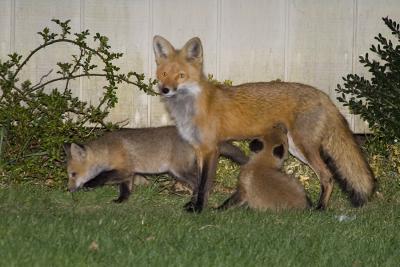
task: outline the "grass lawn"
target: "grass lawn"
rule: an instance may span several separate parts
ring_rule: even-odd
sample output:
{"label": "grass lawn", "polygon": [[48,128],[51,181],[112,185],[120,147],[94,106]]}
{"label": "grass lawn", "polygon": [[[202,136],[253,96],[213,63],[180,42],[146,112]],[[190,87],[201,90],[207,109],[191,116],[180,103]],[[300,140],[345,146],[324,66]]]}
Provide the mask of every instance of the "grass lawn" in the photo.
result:
{"label": "grass lawn", "polygon": [[[364,208],[358,209],[351,208],[339,193],[332,197],[331,207],[327,212],[308,211],[304,212],[264,213],[241,209],[218,212],[208,209],[200,215],[186,214],[181,207],[189,198],[165,193],[158,193],[159,188],[152,186],[139,188],[127,203],[121,204],[110,203],[116,196],[116,190],[112,187],[105,187],[93,191],[75,193],[73,198],[69,192],[45,189],[38,187],[20,186],[0,189],[0,266],[268,266],[400,266],[400,201],[387,202],[376,198]],[[210,205],[215,205],[224,199],[227,195],[213,194]]]}

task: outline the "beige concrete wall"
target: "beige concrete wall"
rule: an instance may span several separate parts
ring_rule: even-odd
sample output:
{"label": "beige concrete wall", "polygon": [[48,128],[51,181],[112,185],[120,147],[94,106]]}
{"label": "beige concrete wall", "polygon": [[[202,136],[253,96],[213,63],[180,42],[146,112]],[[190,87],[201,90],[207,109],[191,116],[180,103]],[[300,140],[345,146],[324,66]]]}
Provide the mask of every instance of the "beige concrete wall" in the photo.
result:
{"label": "beige concrete wall", "polygon": [[[152,38],[154,34],[162,35],[178,47],[182,46],[190,37],[199,36],[203,42],[205,55],[205,72],[213,74],[219,80],[229,79],[236,83],[277,79],[307,83],[317,87],[328,94],[336,102],[355,132],[364,133],[367,128],[364,122],[352,115],[336,101],[335,85],[341,82],[341,77],[349,72],[366,73],[358,61],[358,57],[368,51],[374,36],[379,32],[390,35],[380,18],[387,15],[400,22],[400,0],[207,0],[202,1],[188,0],[47,0],[0,0],[0,59],[4,59],[8,53],[15,51],[26,54],[42,41],[35,33],[49,25],[52,18],[71,19],[72,31],[77,32],[88,28],[92,33],[99,32],[109,37],[112,48],[125,54],[119,64],[124,71],[133,70],[154,78],[155,68],[152,46]],[[158,97],[147,96],[131,86],[124,85],[118,89],[119,103],[110,116],[113,121],[127,120],[129,127],[140,127],[166,125],[171,122]],[[22,75],[35,81],[50,70],[57,61],[67,60],[74,50],[70,47],[55,47],[46,54],[39,54],[26,68]],[[92,79],[73,82],[74,93],[85,100],[95,103],[102,93],[103,80],[99,79]]]}

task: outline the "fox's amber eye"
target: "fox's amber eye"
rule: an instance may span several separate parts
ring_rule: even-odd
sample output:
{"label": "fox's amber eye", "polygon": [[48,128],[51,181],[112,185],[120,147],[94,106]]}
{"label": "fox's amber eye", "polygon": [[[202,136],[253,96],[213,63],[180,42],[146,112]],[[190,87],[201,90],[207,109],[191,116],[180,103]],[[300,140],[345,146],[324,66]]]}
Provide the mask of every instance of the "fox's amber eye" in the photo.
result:
{"label": "fox's amber eye", "polygon": [[76,176],[76,172],[72,172],[71,175],[72,178],[75,178]]}
{"label": "fox's amber eye", "polygon": [[179,78],[182,78],[180,79],[185,78],[185,74],[184,73],[181,73],[179,74]]}
{"label": "fox's amber eye", "polygon": [[167,75],[166,71],[165,73],[164,71],[162,74],[163,77],[166,77]]}

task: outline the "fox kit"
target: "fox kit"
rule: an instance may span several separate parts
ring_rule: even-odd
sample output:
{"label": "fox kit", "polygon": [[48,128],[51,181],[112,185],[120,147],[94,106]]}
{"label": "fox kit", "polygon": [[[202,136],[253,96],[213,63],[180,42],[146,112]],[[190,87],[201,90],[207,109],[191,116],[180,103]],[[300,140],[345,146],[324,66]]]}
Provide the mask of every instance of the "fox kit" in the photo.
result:
{"label": "fox kit", "polygon": [[[194,197],[197,192],[198,181],[195,151],[189,144],[180,137],[175,126],[135,129],[123,129],[109,133],[84,145],[73,144],[65,144],[64,148],[67,155],[68,189],[72,192],[83,186],[94,187],[106,184],[119,184],[119,197],[114,201],[121,202],[128,199],[132,190],[135,174],[152,174],[169,173],[192,188]],[[240,164],[247,162],[247,156],[237,147],[229,143],[222,143],[220,149],[222,155],[231,159]]]}
{"label": "fox kit", "polygon": [[208,82],[203,72],[203,51],[200,39],[196,37],[188,41],[181,50],[176,50],[167,40],[159,36],[154,36],[153,45],[157,67],[157,78],[159,82],[159,90],[167,109],[175,121],[180,134],[186,140],[195,148],[198,162],[199,190],[196,202],[188,206],[188,211],[200,212],[207,201],[208,195],[215,173],[219,143],[228,140],[248,139],[265,135],[270,127],[281,121],[288,129],[289,152],[311,167],[318,176],[322,186],[317,208],[323,209],[327,206],[333,187],[333,177],[337,180],[344,190],[348,192],[351,201],[354,206],[363,206],[373,192],[375,183],[374,177],[344,118],[326,94],[308,85],[286,82],[269,82],[249,83],[227,88],[219,88]]}
{"label": "fox kit", "polygon": [[287,140],[287,131],[283,125],[278,124],[262,138],[260,140],[256,139],[250,143],[249,148],[253,154],[248,163],[241,168],[238,187],[235,193],[218,208],[221,209],[226,209],[232,206],[239,205],[247,205],[251,208],[264,211],[265,210],[305,209],[310,207],[310,202],[306,195],[303,187],[296,178],[291,177],[281,172],[282,165],[287,156],[288,141]]}

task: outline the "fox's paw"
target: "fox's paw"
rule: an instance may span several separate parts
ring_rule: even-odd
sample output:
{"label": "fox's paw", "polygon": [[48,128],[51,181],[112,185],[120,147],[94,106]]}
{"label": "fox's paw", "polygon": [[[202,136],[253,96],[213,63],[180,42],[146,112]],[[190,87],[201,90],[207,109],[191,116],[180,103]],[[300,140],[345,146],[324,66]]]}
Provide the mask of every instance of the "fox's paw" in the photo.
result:
{"label": "fox's paw", "polygon": [[191,206],[194,206],[194,203],[191,201],[187,202],[183,207],[185,209],[186,209]]}
{"label": "fox's paw", "polygon": [[128,198],[122,197],[118,197],[118,198],[113,200],[114,203],[119,203],[117,204],[121,203],[126,202]]}
{"label": "fox's paw", "polygon": [[211,210],[216,212],[220,212],[225,210],[223,209],[222,209],[219,207],[212,207]]}
{"label": "fox's paw", "polygon": [[319,202],[315,208],[315,210],[320,211],[325,211],[326,210],[326,206],[324,204],[320,203]]}
{"label": "fox's paw", "polygon": [[185,211],[189,212],[190,213],[200,213],[202,211],[202,207],[190,201],[191,202],[186,203],[184,206]]}
{"label": "fox's paw", "polygon": [[227,209],[224,204],[222,204],[218,206],[212,208],[212,210],[217,211],[223,211]]}

